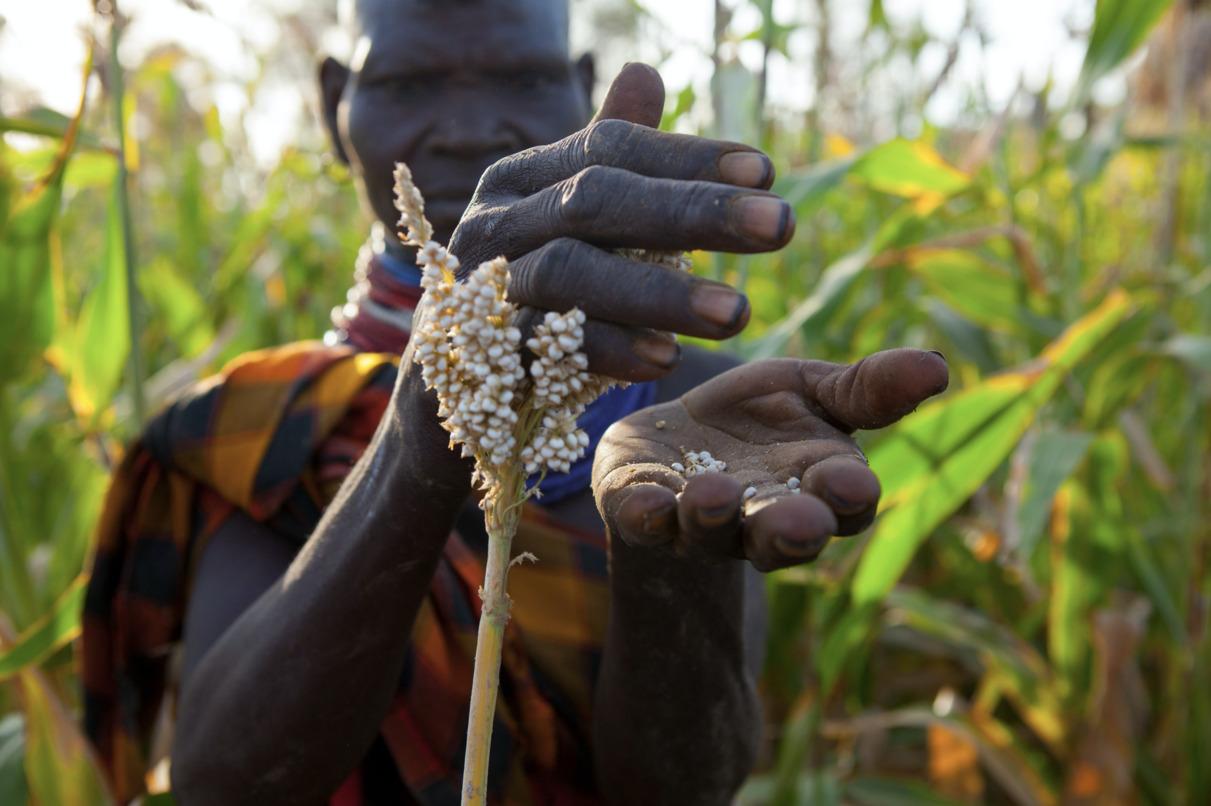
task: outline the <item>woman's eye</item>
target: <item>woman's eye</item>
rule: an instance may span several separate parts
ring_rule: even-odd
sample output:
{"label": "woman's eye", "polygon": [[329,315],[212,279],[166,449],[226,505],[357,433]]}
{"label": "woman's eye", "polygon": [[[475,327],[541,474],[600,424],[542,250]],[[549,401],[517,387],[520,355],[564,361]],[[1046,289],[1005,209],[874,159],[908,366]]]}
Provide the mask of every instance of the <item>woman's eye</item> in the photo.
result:
{"label": "woman's eye", "polygon": [[440,77],[436,76],[398,76],[385,78],[374,83],[375,89],[394,95],[414,95],[437,88],[440,82]]}
{"label": "woman's eye", "polygon": [[425,81],[421,79],[412,77],[406,78],[398,78],[392,79],[389,83],[389,87],[392,91],[400,93],[413,93],[425,89],[426,85]]}
{"label": "woman's eye", "polygon": [[555,83],[555,77],[548,73],[540,71],[523,71],[511,75],[508,82],[519,89],[532,90],[539,89],[548,87]]}

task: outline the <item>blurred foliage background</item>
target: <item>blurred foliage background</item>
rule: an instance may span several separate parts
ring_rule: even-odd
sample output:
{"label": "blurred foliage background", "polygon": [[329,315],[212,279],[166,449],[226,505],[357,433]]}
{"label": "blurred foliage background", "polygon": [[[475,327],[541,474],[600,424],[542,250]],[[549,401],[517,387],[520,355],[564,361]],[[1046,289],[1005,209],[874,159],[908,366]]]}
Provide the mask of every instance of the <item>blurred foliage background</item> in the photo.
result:
{"label": "blurred foliage background", "polygon": [[[762,767],[741,793],[742,803],[1211,804],[1211,646],[1207,625],[1211,504],[1211,4],[1203,0],[1097,0],[1067,34],[1085,53],[1076,81],[1021,82],[1007,102],[954,80],[955,64],[995,42],[976,0],[968,2],[957,32],[935,33],[922,20],[891,15],[893,0],[865,0],[859,32],[841,48],[836,19],[856,4],[811,0],[789,7],[767,0],[701,0],[715,34],[700,54],[712,74],[670,89],[666,126],[758,142],[776,158],[779,190],[796,205],[800,224],[794,244],[772,257],[696,256],[697,271],[741,285],[754,302],[753,326],[730,348],[750,357],[790,354],[846,361],[889,346],[912,345],[944,350],[953,369],[950,393],[864,445],[884,484],[883,515],[866,536],[833,544],[818,563],[769,577],[772,627],[764,680],[771,731]],[[345,172],[331,161],[308,108],[269,158],[249,146],[256,119],[221,115],[208,87],[216,65],[171,45],[119,66],[112,5],[101,1],[87,31],[79,110],[56,111],[9,100],[0,112],[0,804],[94,804],[108,799],[77,726],[79,696],[73,661],[89,540],[111,464],[147,414],[175,392],[249,349],[318,336],[343,295],[366,227]],[[597,0],[573,5],[609,68],[642,40],[656,63],[679,57],[675,39],[639,0]],[[302,85],[332,14],[278,10],[282,41],[247,45],[256,78],[235,87],[249,101],[283,78]],[[792,74],[808,89],[806,109],[779,105],[775,82]],[[939,92],[953,111],[934,120]]]}

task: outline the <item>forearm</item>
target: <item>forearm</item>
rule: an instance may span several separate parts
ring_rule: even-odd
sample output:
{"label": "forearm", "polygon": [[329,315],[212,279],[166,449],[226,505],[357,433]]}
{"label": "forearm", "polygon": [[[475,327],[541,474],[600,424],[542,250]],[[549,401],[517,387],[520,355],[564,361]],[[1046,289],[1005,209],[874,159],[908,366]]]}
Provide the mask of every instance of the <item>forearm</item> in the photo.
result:
{"label": "forearm", "polygon": [[308,542],[281,579],[240,616],[205,655],[183,687],[174,752],[174,787],[188,803],[322,803],[369,747],[397,687],[412,627],[455,517],[469,490],[468,469],[422,444],[435,436],[394,412],[388,417]]}
{"label": "forearm", "polygon": [[617,540],[612,543],[610,620],[597,692],[594,722],[594,744],[599,787],[607,802],[729,803],[754,763],[762,726],[760,707],[751,676],[745,666],[743,624],[744,572],[742,562],[675,559],[649,549],[629,547]]}

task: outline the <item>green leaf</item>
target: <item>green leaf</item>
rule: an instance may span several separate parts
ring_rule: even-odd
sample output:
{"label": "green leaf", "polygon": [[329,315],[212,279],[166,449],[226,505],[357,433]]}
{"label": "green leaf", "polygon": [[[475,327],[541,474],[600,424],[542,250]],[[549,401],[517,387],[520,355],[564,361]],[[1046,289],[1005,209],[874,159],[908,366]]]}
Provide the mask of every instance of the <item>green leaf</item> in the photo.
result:
{"label": "green leaf", "polygon": [[1019,304],[1019,284],[1008,272],[987,262],[973,252],[950,249],[923,249],[912,251],[906,261],[909,270],[921,278],[932,293],[971,320],[990,329],[1006,333],[1015,333],[1021,328],[1022,316]]}
{"label": "green leaf", "polygon": [[28,801],[28,791],[25,776],[24,765],[25,741],[24,720],[20,714],[12,713],[0,719],[0,803],[12,806],[25,806]]}
{"label": "green leaf", "polygon": [[889,593],[887,619],[888,624],[899,624],[943,642],[956,653],[975,653],[986,675],[994,676],[1034,731],[1054,747],[1063,742],[1065,731],[1065,716],[1052,672],[1045,660],[1034,647],[1007,627],[996,623],[981,611],[933,598],[923,591],[901,588]]}
{"label": "green leaf", "polygon": [[[1071,328],[1046,350],[1035,367],[993,379],[956,398],[944,399],[929,407],[931,417],[910,417],[896,430],[889,447],[871,452],[871,466],[881,478],[886,474],[898,477],[896,485],[885,485],[885,504],[889,509],[878,524],[856,572],[851,592],[855,604],[879,601],[897,581],[920,543],[941,521],[961,506],[1004,460],[1067,373],[1128,315],[1132,306],[1125,293],[1118,292]],[[890,461],[891,451],[917,455],[912,465],[919,469],[913,477],[905,477],[903,468]],[[945,434],[949,427],[968,432],[961,443]],[[1019,391],[1003,409],[1006,392]],[[948,456],[938,450],[953,445],[954,449]],[[981,406],[970,406],[971,397],[981,401]],[[962,418],[947,416],[961,408]]]}
{"label": "green leaf", "polygon": [[4,232],[12,206],[16,198],[18,185],[8,161],[9,150],[0,140],[0,233]]}
{"label": "green leaf", "polygon": [[780,195],[793,207],[798,218],[803,219],[815,211],[834,189],[841,185],[842,181],[856,162],[858,158],[848,158],[819,163],[777,179],[773,191]]}
{"label": "green leaf", "polygon": [[20,373],[50,344],[54,331],[54,304],[50,263],[50,235],[58,214],[62,191],[62,172],[48,184],[37,188],[27,194],[15,204],[0,234],[0,330],[0,363],[7,373]]}
{"label": "green leaf", "polygon": [[1094,22],[1085,56],[1077,94],[1078,104],[1083,101],[1094,83],[1121,64],[1143,43],[1149,33],[1172,3],[1172,0],[1097,0]]}
{"label": "green leaf", "polygon": [[960,356],[975,365],[982,375],[991,374],[999,370],[1003,365],[998,356],[990,334],[959,314],[939,300],[934,298],[924,299],[922,306],[932,322]]}
{"label": "green leaf", "polygon": [[767,358],[782,354],[788,341],[798,332],[809,342],[821,335],[825,327],[839,308],[871,259],[874,250],[868,245],[836,262],[824,271],[813,293],[759,340],[741,351],[751,360]]}
{"label": "green leaf", "polygon": [[91,748],[74,718],[58,697],[46,677],[37,671],[27,670],[18,675],[20,695],[26,720],[26,741],[25,768],[30,794],[36,803],[60,806],[104,806],[113,802],[103,775],[93,757]]}
{"label": "green leaf", "polygon": [[79,634],[87,578],[81,574],[56,601],[51,611],[25,630],[14,645],[0,652],[0,683],[29,667],[38,665],[55,652],[69,643]]}
{"label": "green leaf", "polygon": [[870,0],[867,18],[867,31],[877,28],[881,28],[885,30],[890,30],[890,25],[884,7],[884,0]]}
{"label": "green leaf", "polygon": [[104,187],[112,183],[117,173],[117,160],[110,154],[91,152],[82,152],[74,155],[66,170],[65,186],[77,192],[85,188]]}
{"label": "green leaf", "polygon": [[1042,534],[1055,496],[1061,485],[1073,472],[1081,462],[1092,440],[1091,434],[1053,429],[1044,429],[1037,434],[1030,456],[1025,487],[1017,512],[1019,552],[1022,557],[1029,557]]}
{"label": "green leaf", "polygon": [[689,84],[676,95],[672,107],[664,112],[660,125],[660,130],[671,131],[682,118],[691,111],[696,101],[696,95],[693,85]]}
{"label": "green leaf", "polygon": [[[23,117],[17,118],[0,116],[0,132],[16,132],[61,140],[66,137],[72,122],[71,118],[57,111],[44,107],[37,107],[28,111]],[[77,137],[79,145],[88,148],[103,148],[102,142],[94,135],[86,132],[78,132]]]}
{"label": "green leaf", "polygon": [[845,784],[844,788],[845,802],[860,806],[960,806],[959,802],[945,797],[935,792],[925,784],[913,781],[888,778],[876,778],[870,777],[856,779]]}
{"label": "green leaf", "polygon": [[151,311],[150,320],[162,323],[169,335],[177,344],[183,357],[191,358],[198,355],[215,341],[215,332],[210,322],[211,311],[202,296],[194,286],[186,281],[168,259],[156,258],[140,274],[140,289]]}
{"label": "green leaf", "polygon": [[1125,292],[1114,292],[1098,308],[1073,325],[1028,369],[990,379],[964,393],[929,404],[906,420],[870,452],[871,465],[883,483],[883,513],[860,560],[850,588],[851,607],[829,633],[816,656],[825,692],[835,683],[851,652],[864,641],[878,606],[906,570],[911,559],[925,538],[947,517],[957,510],[1004,461],[1043,406],[1070,370],[1127,317],[1134,307]]}
{"label": "green leaf", "polygon": [[80,417],[88,421],[108,406],[119,387],[131,345],[129,327],[125,242],[118,206],[119,185],[115,180],[106,219],[106,235],[101,278],[86,300],[76,328],[72,353],[70,357],[71,381],[70,391],[74,408]]}
{"label": "green leaf", "polygon": [[946,163],[936,151],[924,142],[894,139],[871,150],[859,158],[850,171],[850,176],[857,178],[876,190],[908,198],[931,197],[946,197],[964,189],[970,184],[970,177]]}
{"label": "green leaf", "polygon": [[1206,373],[1211,373],[1211,336],[1183,334],[1171,338],[1160,347],[1160,353],[1179,359],[1194,369]]}
{"label": "green leaf", "polygon": [[889,433],[869,451],[869,458],[879,477],[882,488],[882,507],[888,508],[909,497],[919,481],[941,466],[946,459],[974,439],[980,431],[990,426],[1030,388],[1031,376],[1024,373],[1010,373],[994,377],[972,388],[933,404],[928,404]]}

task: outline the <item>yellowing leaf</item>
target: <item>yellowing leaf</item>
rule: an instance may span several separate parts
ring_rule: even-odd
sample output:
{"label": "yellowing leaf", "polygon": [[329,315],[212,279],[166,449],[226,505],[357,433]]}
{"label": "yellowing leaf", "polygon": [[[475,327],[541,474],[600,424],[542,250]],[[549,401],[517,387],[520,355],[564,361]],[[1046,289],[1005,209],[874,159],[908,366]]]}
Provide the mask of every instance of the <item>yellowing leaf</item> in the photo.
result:
{"label": "yellowing leaf", "polygon": [[1100,306],[1073,325],[1028,368],[990,380],[959,395],[930,404],[895,428],[870,454],[871,466],[885,484],[884,511],[862,556],[850,586],[850,607],[829,632],[817,658],[823,687],[827,690],[835,683],[851,652],[862,643],[882,601],[901,577],[922,542],[944,520],[966,502],[1007,457],[1069,370],[1130,315],[1134,307],[1125,292],[1115,291]]}
{"label": "yellowing leaf", "polygon": [[103,806],[114,802],[89,744],[81,732],[76,720],[59,699],[49,681],[40,671],[26,670],[19,675],[19,691],[26,719],[26,775],[31,797],[35,803],[59,806]]}
{"label": "yellowing leaf", "polygon": [[936,203],[966,188],[971,181],[968,175],[950,165],[932,148],[923,142],[895,139],[876,147],[860,158],[850,171],[850,175],[861,180],[876,190],[912,199],[926,200],[922,203]]}
{"label": "yellowing leaf", "polygon": [[838,133],[830,133],[825,138],[823,146],[823,153],[825,158],[830,159],[835,159],[847,157],[855,153],[857,149],[854,143],[843,135]]}
{"label": "yellowing leaf", "polygon": [[51,611],[25,630],[12,647],[6,647],[0,654],[0,682],[25,669],[39,664],[53,653],[69,643],[79,634],[86,582],[86,577],[81,574],[58,599]]}

